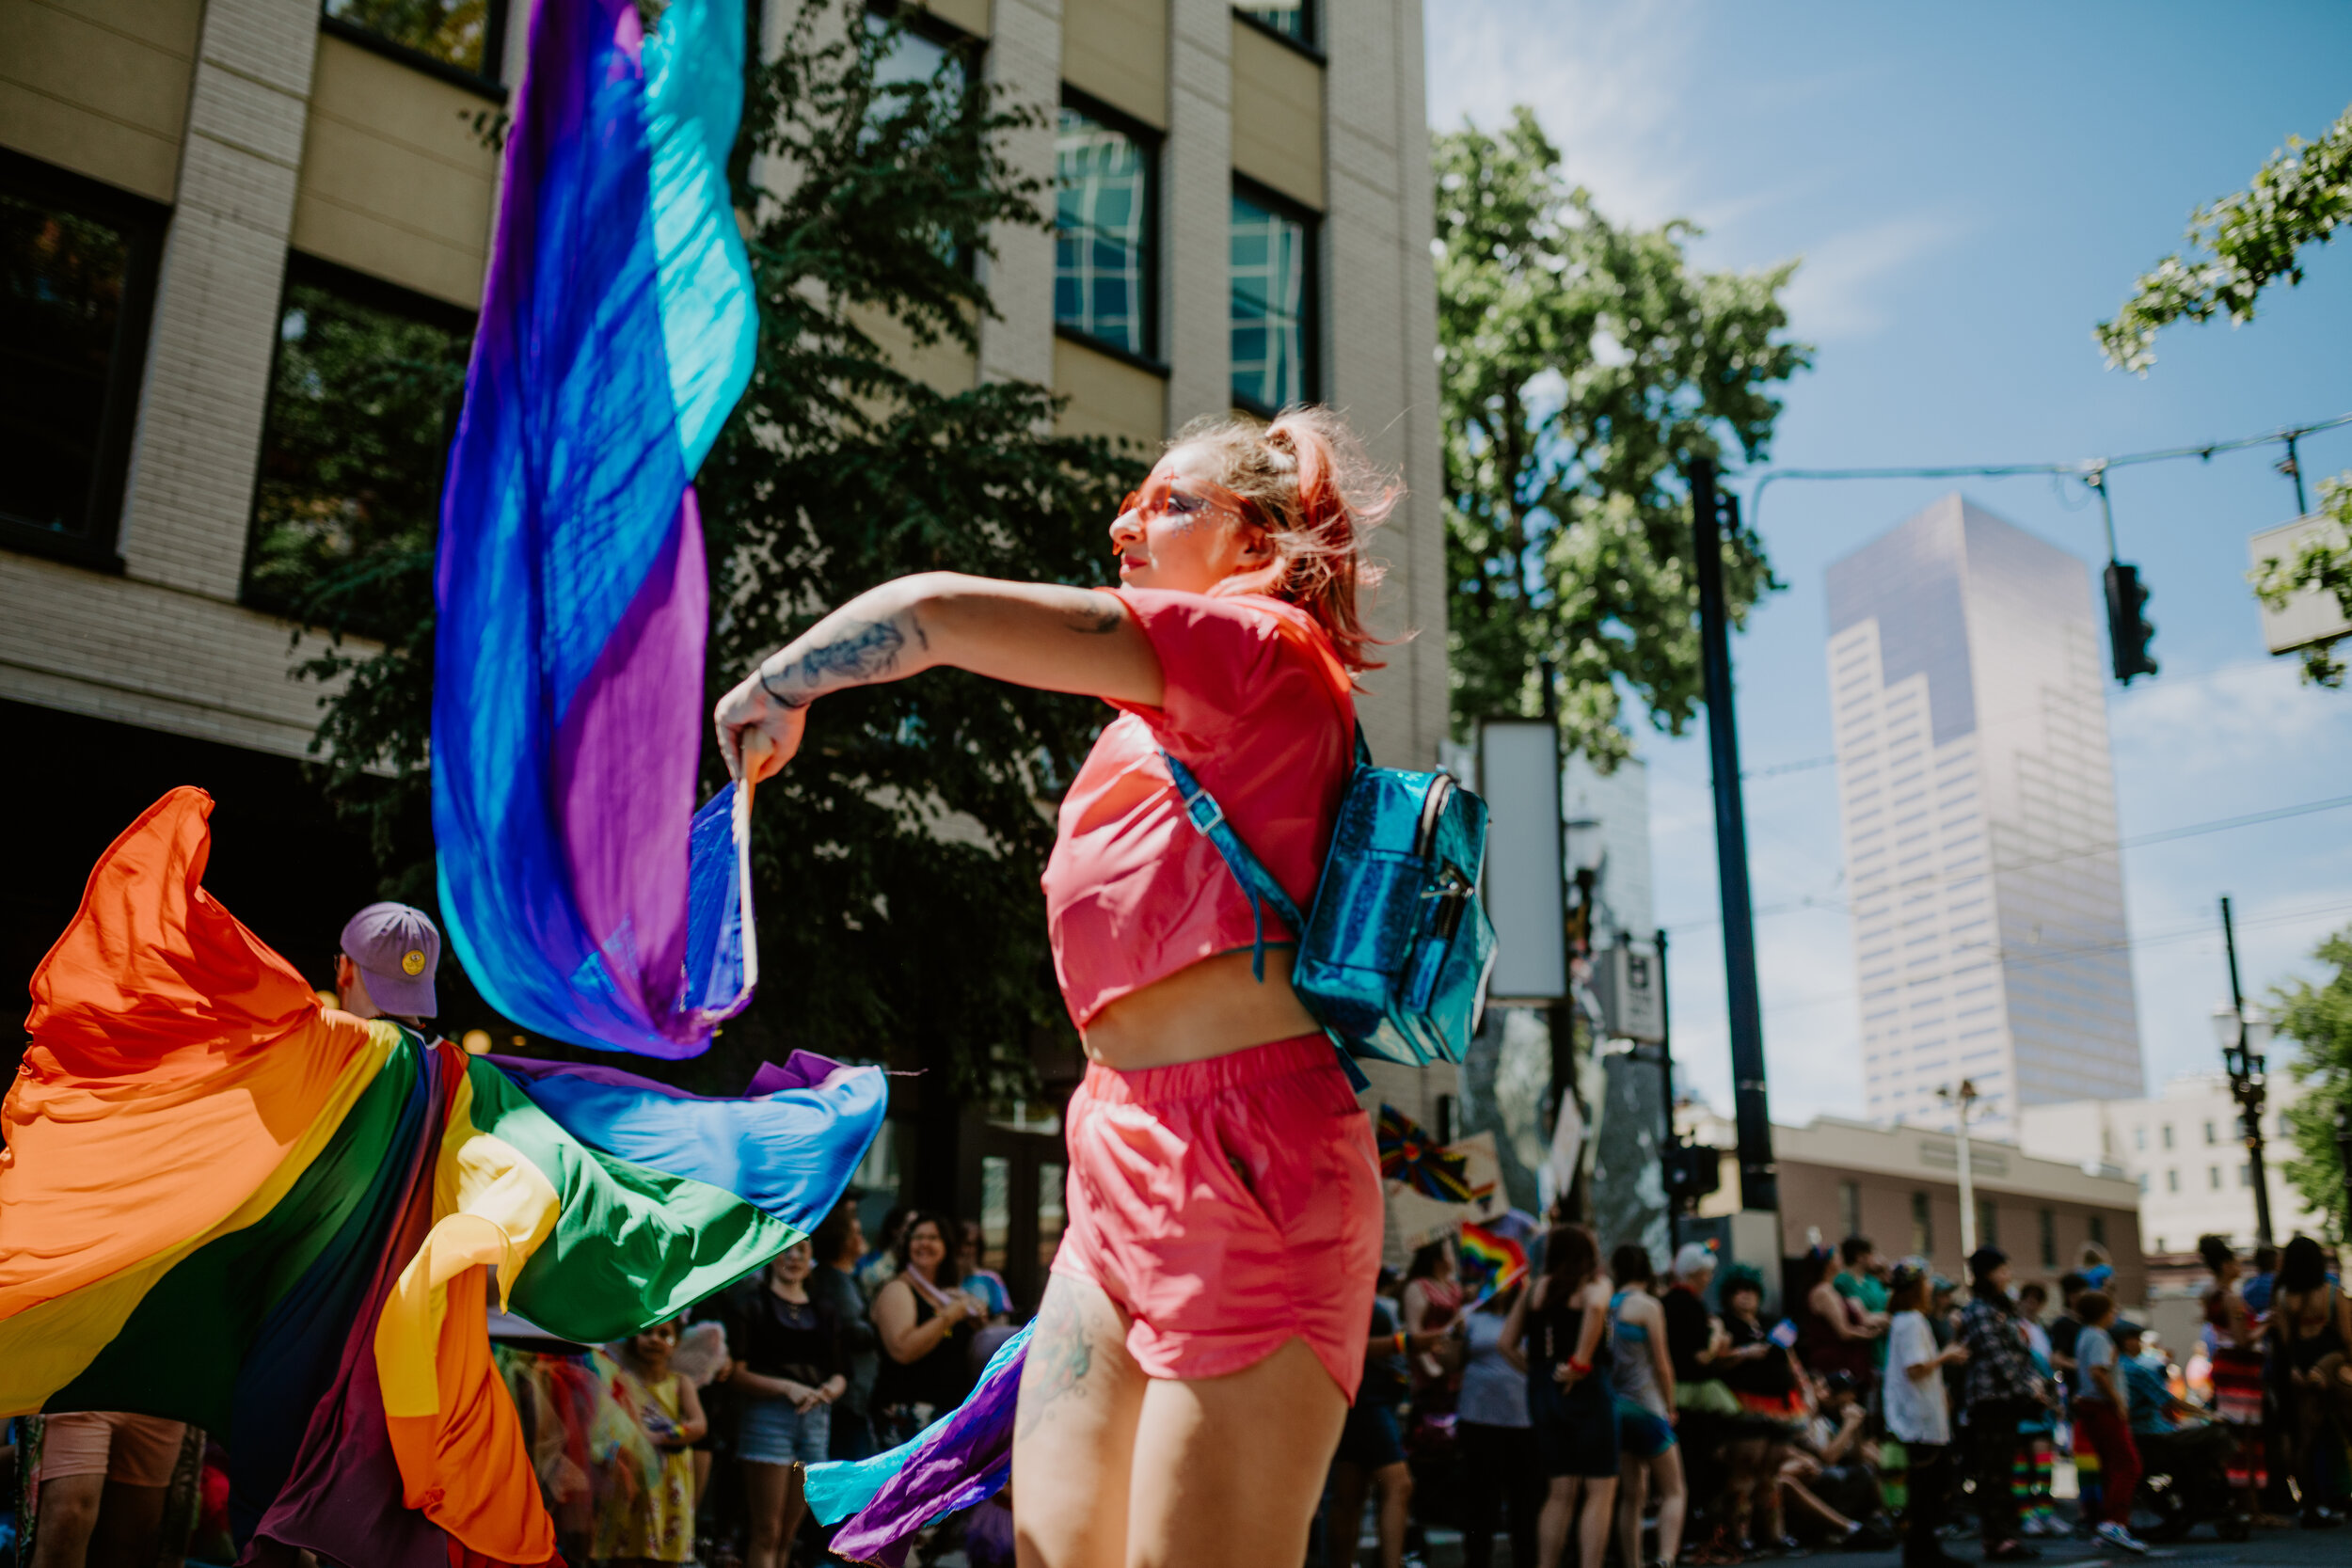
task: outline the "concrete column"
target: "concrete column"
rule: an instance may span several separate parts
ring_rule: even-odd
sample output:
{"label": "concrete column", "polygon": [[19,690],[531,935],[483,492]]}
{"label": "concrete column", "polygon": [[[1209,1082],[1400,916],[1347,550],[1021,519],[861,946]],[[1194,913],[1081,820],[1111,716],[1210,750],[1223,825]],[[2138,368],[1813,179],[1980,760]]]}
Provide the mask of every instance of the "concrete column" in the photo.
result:
{"label": "concrete column", "polygon": [[[980,323],[979,370],[980,378],[1019,380],[1051,388],[1054,381],[1054,242],[1051,230],[1027,225],[999,224],[992,234],[995,255],[983,273],[997,315]],[[1056,166],[1056,115],[1059,106],[1062,34],[1062,0],[994,0],[985,75],[1008,105],[1034,106],[1045,111],[1043,123],[1010,136],[1004,151],[1014,173],[1042,180],[1049,219]]]}
{"label": "concrete column", "polygon": [[1169,369],[1168,405],[1170,433],[1197,415],[1224,413],[1232,407],[1230,231],[1232,179],[1232,31],[1235,24],[1229,0],[1170,0],[1168,136],[1163,156],[1162,304]]}
{"label": "concrete column", "polygon": [[122,532],[122,551],[133,577],[223,599],[234,599],[241,580],[318,33],[315,0],[209,0],[199,39],[173,216],[164,253]]}
{"label": "concrete column", "polygon": [[1326,8],[1328,214],[1325,240],[1324,336],[1327,400],[1348,416],[1377,461],[1402,474],[1408,495],[1375,545],[1391,570],[1371,617],[1383,636],[1414,635],[1385,652],[1388,668],[1369,675],[1363,713],[1368,736],[1382,761],[1413,768],[1432,766],[1447,725],[1446,617],[1434,265],[1428,249],[1435,221],[1422,80],[1421,0],[1365,0],[1365,4]]}

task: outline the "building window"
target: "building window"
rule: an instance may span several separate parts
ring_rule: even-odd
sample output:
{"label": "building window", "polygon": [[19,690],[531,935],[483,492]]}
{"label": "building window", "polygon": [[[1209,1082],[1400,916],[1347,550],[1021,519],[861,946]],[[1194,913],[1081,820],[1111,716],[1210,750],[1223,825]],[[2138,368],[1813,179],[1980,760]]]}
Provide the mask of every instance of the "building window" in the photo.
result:
{"label": "building window", "polygon": [[2138,1175],[2137,1183],[2139,1193],[2144,1196],[2150,1192],[2151,1185],[2149,1173],[2143,1171]]}
{"label": "building window", "polygon": [[2242,1164],[2237,1167],[2238,1180],[2237,1185],[2242,1189],[2250,1189],[2252,1184],[2251,1168],[2250,1164]]}
{"label": "building window", "polygon": [[980,1267],[1000,1273],[1007,1267],[1010,1210],[1010,1160],[1001,1156],[984,1156],[981,1161],[981,1186],[979,1205]]}
{"label": "building window", "polygon": [[1316,43],[1314,7],[1311,0],[1273,0],[1269,3],[1236,5],[1234,8],[1238,14],[1270,30],[1307,44]]}
{"label": "building window", "polygon": [[1977,1215],[1977,1241],[1979,1246],[1998,1246],[1997,1203],[1993,1197],[1979,1196],[1976,1198]]}
{"label": "building window", "polygon": [[1090,104],[1065,104],[1060,112],[1057,147],[1057,200],[1054,314],[1057,325],[1131,356],[1156,358],[1155,154],[1148,141]]}
{"label": "building window", "polygon": [[2106,1246],[2106,1234],[2104,1216],[2099,1214],[2092,1214],[2088,1217],[2088,1235],[2090,1242],[2102,1247]]}
{"label": "building window", "polygon": [[1269,416],[1287,405],[1314,399],[1314,224],[1305,214],[1253,187],[1234,191],[1232,203],[1231,236],[1232,313],[1231,350],[1233,400],[1242,407]]}
{"label": "building window", "polygon": [[2040,1256],[2042,1265],[2046,1268],[2056,1268],[2058,1264],[2058,1250],[2054,1212],[2044,1207],[2038,1212]]}
{"label": "building window", "polygon": [[2161,1129],[2161,1145],[2166,1149],[2170,1149],[2174,1148],[2174,1130],[2172,1124],[2168,1123],[2163,1125]]}
{"label": "building window", "polygon": [[1049,1271],[1066,1227],[1066,1169],[1060,1163],[1041,1163],[1039,1167],[1038,1206],[1039,1268]]}
{"label": "building window", "polygon": [[2207,1146],[2217,1145],[2217,1141],[2215,1122],[2211,1119],[2206,1119],[2203,1123],[2203,1133],[2204,1141]]}
{"label": "building window", "polygon": [[2209,1165],[2208,1169],[2209,1177],[2209,1191],[2219,1191],[2223,1188],[2222,1168],[2217,1165]]}
{"label": "building window", "polygon": [[0,293],[0,543],[99,566],[113,566],[166,210],[24,158],[0,153],[0,250],[5,252],[5,283]]}
{"label": "building window", "polygon": [[2177,1167],[2166,1171],[2168,1193],[2176,1194],[2180,1191],[2179,1173]]}
{"label": "building window", "polygon": [[1840,1239],[1862,1235],[1861,1208],[1861,1194],[1858,1181],[1841,1180],[1838,1184]]}
{"label": "building window", "polygon": [[1923,1258],[1931,1257],[1933,1249],[1933,1239],[1930,1196],[1924,1192],[1914,1192],[1911,1196],[1911,1250],[1914,1255]]}
{"label": "building window", "polygon": [[280,318],[243,598],[255,609],[376,637],[392,631],[392,609],[373,587],[387,568],[430,571],[446,452],[461,401],[472,325],[468,313],[297,255],[290,266]]}
{"label": "building window", "polygon": [[499,77],[508,0],[323,0],[323,15],[342,33],[358,36],[358,40],[385,44],[469,74],[493,79]]}
{"label": "building window", "polygon": [[2134,1128],[2134,1145],[2136,1151],[2145,1151],[2147,1145],[2147,1132],[2144,1125]]}
{"label": "building window", "polygon": [[888,5],[869,5],[865,22],[870,35],[881,36],[896,30],[876,68],[874,81],[876,87],[926,86],[937,79],[943,67],[955,62],[948,82],[958,89],[968,89],[972,79],[974,48],[958,35],[909,7],[903,11]]}

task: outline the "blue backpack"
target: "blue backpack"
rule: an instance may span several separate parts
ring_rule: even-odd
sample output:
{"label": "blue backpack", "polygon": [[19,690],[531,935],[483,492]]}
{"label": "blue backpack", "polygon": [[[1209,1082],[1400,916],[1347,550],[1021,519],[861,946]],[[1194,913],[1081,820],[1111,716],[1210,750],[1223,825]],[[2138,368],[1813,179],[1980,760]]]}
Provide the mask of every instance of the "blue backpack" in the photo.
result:
{"label": "blue backpack", "polygon": [[1190,821],[1215,847],[1249,900],[1256,929],[1252,973],[1263,980],[1263,910],[1270,907],[1300,939],[1292,985],[1308,1009],[1338,1046],[1352,1082],[1361,1090],[1368,1083],[1352,1058],[1365,1056],[1413,1066],[1461,1059],[1479,1025],[1496,947],[1494,929],[1476,894],[1486,849],[1487,809],[1448,774],[1375,768],[1359,725],[1356,760],[1308,918],[1303,919],[1288,895],[1234,832],[1218,804],[1183,762],[1161,751]]}

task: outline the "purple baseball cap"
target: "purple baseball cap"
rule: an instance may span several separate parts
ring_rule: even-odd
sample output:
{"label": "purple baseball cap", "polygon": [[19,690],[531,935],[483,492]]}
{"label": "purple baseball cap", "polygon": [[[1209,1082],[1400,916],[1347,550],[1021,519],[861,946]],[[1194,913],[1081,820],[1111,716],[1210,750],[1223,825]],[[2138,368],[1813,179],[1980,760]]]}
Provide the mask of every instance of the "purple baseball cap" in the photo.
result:
{"label": "purple baseball cap", "polygon": [[358,911],[346,925],[341,938],[342,950],[364,976],[369,996],[386,1013],[399,1017],[429,1018],[437,1012],[434,981],[442,950],[442,937],[430,918],[416,908],[394,902],[377,902]]}

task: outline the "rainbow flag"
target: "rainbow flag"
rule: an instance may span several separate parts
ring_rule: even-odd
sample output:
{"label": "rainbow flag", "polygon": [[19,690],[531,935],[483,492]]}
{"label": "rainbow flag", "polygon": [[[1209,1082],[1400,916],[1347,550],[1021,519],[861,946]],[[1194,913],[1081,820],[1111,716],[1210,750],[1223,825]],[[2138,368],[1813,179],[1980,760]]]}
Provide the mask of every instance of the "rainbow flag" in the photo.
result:
{"label": "rainbow flag", "polygon": [[1477,1223],[1465,1223],[1457,1245],[1458,1267],[1465,1286],[1481,1301],[1505,1291],[1526,1275],[1528,1264],[1525,1248],[1517,1241]]}
{"label": "rainbow flag", "polygon": [[692,479],[750,377],[758,330],[752,278],[725,169],[743,100],[744,0],[673,0],[647,39],[635,0],[566,0],[533,8],[528,64],[506,146],[501,209],[459,426],[451,453],[438,541],[432,784],[442,911],[453,945],[488,1002],[531,1030],[573,1043],[673,1057],[698,1054],[717,1023],[747,1005],[754,982],[745,812],[731,786],[695,814],[696,774],[707,727],[707,578]]}
{"label": "rainbow flag", "polygon": [[556,1551],[515,1406],[493,1364],[485,1322],[489,1294],[554,1335],[588,1343],[625,1337],[717,1291],[803,1237],[837,1200],[886,1110],[882,1074],[803,1054],[763,1070],[743,1100],[700,1099],[609,1069],[489,1058],[327,1008],[298,974],[204,892],[211,798],[183,787],[150,808],[101,858],[74,920],[33,977],[25,1064],[0,1110],[0,1414],[118,1409],[196,1422],[232,1454],[231,1523],[241,1544],[259,1536],[368,1568],[446,1568],[460,1562],[546,1564]]}
{"label": "rainbow flag", "polygon": [[1473,1187],[1468,1179],[1466,1159],[1438,1143],[1418,1124],[1390,1104],[1382,1103],[1375,1119],[1375,1140],[1384,1180],[1401,1180],[1423,1196],[1443,1202],[1468,1203],[1485,1197],[1495,1189],[1491,1182]]}

